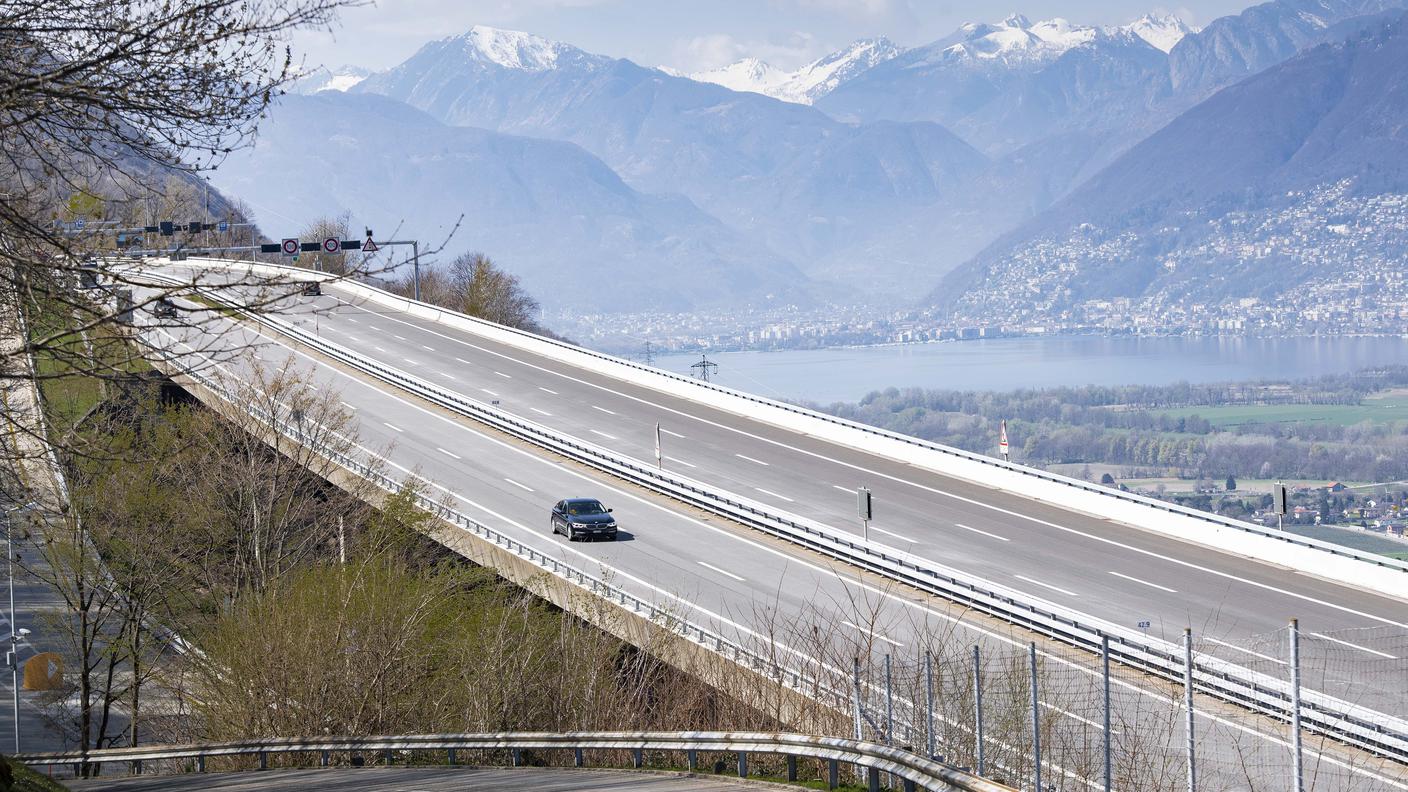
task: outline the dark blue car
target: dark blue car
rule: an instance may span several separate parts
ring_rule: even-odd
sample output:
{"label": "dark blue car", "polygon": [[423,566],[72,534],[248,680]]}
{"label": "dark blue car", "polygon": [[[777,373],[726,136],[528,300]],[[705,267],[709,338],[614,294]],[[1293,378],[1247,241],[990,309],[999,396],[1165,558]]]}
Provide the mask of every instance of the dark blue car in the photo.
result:
{"label": "dark blue car", "polygon": [[587,498],[576,498],[559,501],[553,508],[551,516],[551,526],[554,533],[563,533],[570,542],[579,539],[616,539],[618,530],[616,521],[611,515],[612,510],[603,506],[598,500]]}

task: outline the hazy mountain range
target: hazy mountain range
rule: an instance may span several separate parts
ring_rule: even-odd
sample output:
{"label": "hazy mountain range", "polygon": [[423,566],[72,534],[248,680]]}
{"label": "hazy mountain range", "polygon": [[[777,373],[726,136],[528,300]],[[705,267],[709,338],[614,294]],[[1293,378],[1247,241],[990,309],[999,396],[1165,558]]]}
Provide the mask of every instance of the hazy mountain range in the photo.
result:
{"label": "hazy mountain range", "polygon": [[[272,111],[256,147],[216,175],[217,186],[291,218],[352,209],[360,222],[396,223],[427,238],[465,212],[469,229],[452,247],[483,249],[522,274],[549,307],[574,307],[562,285],[631,281],[631,294],[584,310],[616,311],[832,298],[902,304],[932,289],[957,265],[965,267],[943,285],[941,303],[957,305],[956,289],[981,288],[1001,271],[1002,258],[1028,241],[1084,223],[1107,223],[1110,209],[1159,202],[1175,185],[1189,205],[1222,194],[1243,160],[1275,161],[1294,140],[1279,134],[1253,135],[1195,167],[1172,156],[1217,141],[1218,118],[1241,124],[1249,110],[1217,93],[1308,50],[1383,27],[1402,0],[1275,0],[1195,30],[1173,17],[1151,15],[1115,28],[1011,16],[998,23],[970,23],[937,42],[905,50],[884,39],[863,40],[791,73],[752,60],[690,78],[521,33],[481,27],[429,43],[404,63],[377,74],[337,68],[310,74]],[[1347,161],[1399,153],[1323,143],[1338,166],[1316,170],[1304,156],[1285,167],[1312,180],[1366,171]],[[1286,85],[1284,97],[1261,100],[1297,118],[1314,115],[1312,99]],[[1152,223],[1169,221],[1161,209],[1146,213]],[[1137,231],[1138,222],[1125,215],[1120,227]],[[1179,177],[1159,180],[1155,164]]]}

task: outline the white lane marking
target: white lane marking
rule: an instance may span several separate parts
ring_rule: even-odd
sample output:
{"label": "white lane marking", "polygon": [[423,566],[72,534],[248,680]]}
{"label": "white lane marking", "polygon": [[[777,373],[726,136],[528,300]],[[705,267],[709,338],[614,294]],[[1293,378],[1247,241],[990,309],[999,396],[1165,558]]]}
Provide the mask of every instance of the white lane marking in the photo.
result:
{"label": "white lane marking", "polygon": [[769,496],[779,498],[790,503],[795,501],[794,499],[769,490],[758,487],[754,487],[755,490]]}
{"label": "white lane marking", "polygon": [[552,413],[543,410],[535,407],[530,407],[531,410],[545,416],[551,417]]}
{"label": "white lane marking", "polygon": [[590,432],[609,439],[614,440],[619,439],[614,436],[604,432],[594,429],[589,429]]}
{"label": "white lane marking", "polygon": [[[1066,716],[1077,721],[1094,727],[1103,729],[1103,723],[1097,722],[1056,706],[1054,706],[1044,701],[1038,701],[1041,707]],[[1119,730],[1111,728],[1111,732],[1116,734],[1120,733]]]}
{"label": "white lane marking", "polygon": [[494,371],[495,374],[505,378],[512,379],[511,375],[498,371]]}
{"label": "white lane marking", "polygon": [[421,345],[424,350],[432,352],[436,352],[435,351],[432,347],[424,345]]}
{"label": "white lane marking", "polygon": [[442,448],[437,447],[436,450],[454,459],[458,460],[462,459],[462,457],[454,453]]}
{"label": "white lane marking", "polygon": [[480,388],[481,391],[491,396],[497,397],[498,394],[488,389],[484,388]]}
{"label": "white lane marking", "polygon": [[670,462],[684,465],[691,468],[697,468],[697,465],[677,458],[665,457],[664,460]]}
{"label": "white lane marking", "polygon": [[666,429],[662,428],[659,430],[664,434],[681,439],[687,439],[685,435]]}
{"label": "white lane marking", "polygon": [[538,389],[545,392],[555,395],[558,395],[558,392],[544,387],[539,386]]}
{"label": "white lane marking", "polygon": [[696,561],[699,565],[718,573],[734,579],[740,582],[745,581],[745,578],[703,561]]}
{"label": "white lane marking", "polygon": [[1171,593],[1178,593],[1175,589],[1147,581],[1114,571],[1109,571],[1109,574],[1126,580]]}
{"label": "white lane marking", "polygon": [[[1018,648],[1025,645],[1005,635],[973,624],[916,602],[883,588],[845,578],[837,572],[756,542],[721,527],[673,512],[667,507],[623,490],[615,490],[618,494],[693,524],[697,527],[730,539],[822,575],[830,577],[901,605],[964,628],[994,641]],[[603,565],[605,569],[716,621],[755,638],[765,638],[787,653],[835,672],[841,671],[796,649],[731,620],[680,595],[666,590],[624,570]],[[547,461],[525,450],[475,431],[470,427],[379,388],[306,353],[284,347],[288,351],[349,380],[380,396],[394,400],[505,449],[542,462]],[[1290,748],[1290,743],[1277,735],[1261,731],[1237,721],[1210,714],[1204,709],[1196,709],[1196,716],[1256,737],[1283,748]],[[1399,789],[1408,790],[1408,786],[1318,750],[1311,749],[1318,760],[1337,766],[1353,774],[1369,777]],[[539,535],[526,526],[435,482],[430,482],[434,488],[533,537]],[[1046,650],[1038,650],[1042,656],[1071,670],[1094,678],[1099,672]],[[1115,685],[1136,695],[1163,701],[1161,695],[1122,679],[1114,679]],[[410,470],[356,443],[365,454],[380,459],[409,476]],[[599,565],[600,560],[572,547],[557,547]],[[158,332],[211,362],[192,347],[164,330]],[[581,473],[569,470],[569,475],[595,484],[600,483]],[[263,333],[226,319],[228,323],[263,337]],[[228,372],[224,366],[214,362],[214,368]]]}
{"label": "white lane marking", "polygon": [[943,490],[794,446],[741,429],[660,404],[518,358],[399,318],[378,314],[354,303],[337,298],[344,305],[367,314],[380,316],[450,341],[515,363],[569,381],[746,437],[844,467],[890,480],[979,507],[1112,546],[1255,587],[1394,626],[1408,628],[1408,622],[1401,622],[1236,575],[1097,535]]}
{"label": "white lane marking", "polygon": [[374,325],[369,324],[369,328],[374,331],[377,332],[381,332],[381,328],[378,327]]}
{"label": "white lane marking", "polygon": [[1326,640],[1392,660],[1398,659],[1396,656],[1377,650],[1363,646],[1316,632],[1311,632],[1310,635]]}
{"label": "white lane marking", "polygon": [[358,409],[357,407],[345,401],[339,401],[343,406],[349,409],[354,411]]}
{"label": "white lane marking", "polygon": [[741,454],[735,453],[734,456],[757,464],[769,467],[770,463],[760,460]]}
{"label": "white lane marking", "polygon": [[346,337],[350,340],[356,343],[360,343],[362,341],[358,337],[350,334],[346,334]]}
{"label": "white lane marking", "polygon": [[354,323],[361,323],[357,319],[343,315],[342,316],[345,320]]}
{"label": "white lane marking", "polygon": [[514,486],[522,489],[530,493],[535,492],[535,490],[525,485],[511,479],[505,477],[504,480]]}
{"label": "white lane marking", "polygon": [[407,358],[403,358],[403,362],[411,366],[418,366],[422,365],[417,361],[412,359]]}
{"label": "white lane marking", "polygon": [[406,341],[407,340],[404,336],[398,335],[393,333],[392,336],[397,339],[402,341]]}
{"label": "white lane marking", "polygon": [[404,432],[401,428],[387,422],[381,422],[386,426],[391,429],[397,432]]}
{"label": "white lane marking", "polygon": [[1286,661],[1282,660],[1275,657],[1250,650],[1237,645],[1203,635],[1202,640],[1215,644],[1240,652],[1285,666],[1290,664]]}
{"label": "white lane marking", "polygon": [[831,485],[836,489],[849,493],[854,493],[855,491],[853,489],[839,485]]}
{"label": "white lane marking", "polygon": [[386,350],[381,347],[377,346],[374,345],[373,348],[377,351],[384,353],[386,353]]}
{"label": "white lane marking", "polygon": [[457,378],[455,376],[445,372],[438,372],[440,376],[453,380],[457,381]]}
{"label": "white lane marking", "polygon": [[305,387],[309,390],[318,391],[318,388],[314,385],[310,383],[305,383]]}
{"label": "white lane marking", "polygon": [[1013,576],[1018,579],[1072,596],[1080,596],[1074,592],[1025,576],[1018,574]]}
{"label": "white lane marking", "polygon": [[863,632],[876,638],[899,647],[905,646],[902,643],[889,638],[862,627],[846,620],[841,620],[842,624],[858,631]]}
{"label": "white lane marking", "polygon": [[980,534],[1006,542],[1011,540],[1009,538],[994,534],[984,530],[975,528],[964,524],[954,523],[955,526],[968,531]]}
{"label": "white lane marking", "polygon": [[459,362],[466,365],[473,365],[468,361],[458,357],[453,358],[458,362]]}
{"label": "white lane marking", "polygon": [[917,541],[911,538],[871,524],[870,529],[871,530],[891,536],[911,544],[917,544]]}
{"label": "white lane marking", "polygon": [[613,415],[618,414],[613,411],[596,405],[591,405],[593,409],[606,413]]}

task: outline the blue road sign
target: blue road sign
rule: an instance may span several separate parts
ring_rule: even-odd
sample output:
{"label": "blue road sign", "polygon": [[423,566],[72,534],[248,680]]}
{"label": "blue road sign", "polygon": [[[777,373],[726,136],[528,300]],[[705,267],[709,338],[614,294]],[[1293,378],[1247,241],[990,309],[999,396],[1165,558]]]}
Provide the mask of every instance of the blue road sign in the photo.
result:
{"label": "blue road sign", "polygon": [[221,233],[227,232],[229,229],[229,223],[226,221],[220,221],[218,224],[218,231]]}

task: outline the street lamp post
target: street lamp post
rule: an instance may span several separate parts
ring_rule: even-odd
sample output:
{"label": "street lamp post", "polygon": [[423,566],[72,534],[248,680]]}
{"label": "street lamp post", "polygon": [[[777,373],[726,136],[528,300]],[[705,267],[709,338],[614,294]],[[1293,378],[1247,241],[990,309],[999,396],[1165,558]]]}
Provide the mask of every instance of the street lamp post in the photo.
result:
{"label": "street lamp post", "polygon": [[13,562],[14,557],[12,544],[13,528],[13,512],[35,507],[36,503],[30,502],[5,509],[6,523],[6,553],[9,603],[10,645],[8,660],[12,676],[12,697],[14,724],[14,753],[18,754],[20,750],[18,656],[18,643],[29,631],[19,630],[16,623]]}

